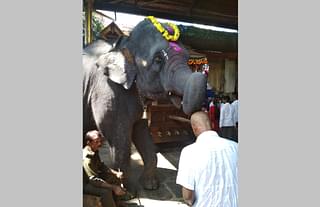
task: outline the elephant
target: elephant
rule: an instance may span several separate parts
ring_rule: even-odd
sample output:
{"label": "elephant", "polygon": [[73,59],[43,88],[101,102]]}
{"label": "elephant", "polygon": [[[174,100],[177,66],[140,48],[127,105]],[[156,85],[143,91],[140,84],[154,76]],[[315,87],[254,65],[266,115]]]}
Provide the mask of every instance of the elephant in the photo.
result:
{"label": "elephant", "polygon": [[[144,169],[139,180],[145,189],[158,189],[159,183],[156,174],[157,161],[156,150],[146,121],[142,117],[143,110],[148,100],[159,100],[164,99],[169,100],[178,108],[182,107],[185,114],[189,115],[196,111],[201,110],[201,106],[205,98],[206,84],[206,77],[200,72],[193,72],[187,64],[189,53],[180,41],[168,40],[147,17],[135,26],[129,36],[124,36],[112,41],[101,39],[95,40],[83,49],[83,133],[93,129],[98,129],[109,143],[112,157],[112,168],[116,169],[120,168],[128,176],[131,148],[132,142],[143,159]],[[162,24],[169,32],[171,27],[166,24]]]}

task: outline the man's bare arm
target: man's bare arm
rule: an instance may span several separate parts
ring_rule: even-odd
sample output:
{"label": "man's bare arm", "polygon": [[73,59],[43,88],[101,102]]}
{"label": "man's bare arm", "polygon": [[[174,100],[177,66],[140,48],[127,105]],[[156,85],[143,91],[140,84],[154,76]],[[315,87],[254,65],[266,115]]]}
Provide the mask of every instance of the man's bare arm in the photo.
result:
{"label": "man's bare arm", "polygon": [[189,206],[193,206],[191,205],[193,204],[195,199],[194,192],[194,191],[188,189],[182,186],[182,194],[185,201]]}

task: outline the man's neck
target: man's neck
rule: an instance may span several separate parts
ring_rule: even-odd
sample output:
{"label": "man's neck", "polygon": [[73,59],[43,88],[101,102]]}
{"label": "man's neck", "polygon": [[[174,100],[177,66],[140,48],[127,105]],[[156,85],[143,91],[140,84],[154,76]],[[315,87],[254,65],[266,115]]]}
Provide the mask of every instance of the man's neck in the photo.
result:
{"label": "man's neck", "polygon": [[87,145],[88,151],[92,152],[93,153],[97,152],[99,150],[95,150],[95,152],[90,145]]}

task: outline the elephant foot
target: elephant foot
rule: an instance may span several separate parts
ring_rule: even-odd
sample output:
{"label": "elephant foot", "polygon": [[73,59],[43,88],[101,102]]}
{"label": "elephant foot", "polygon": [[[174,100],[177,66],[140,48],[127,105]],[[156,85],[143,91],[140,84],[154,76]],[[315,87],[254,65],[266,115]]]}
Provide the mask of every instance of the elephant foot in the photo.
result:
{"label": "elephant foot", "polygon": [[140,179],[140,181],[144,189],[149,190],[155,190],[159,188],[159,181],[155,176],[149,177],[145,177],[141,176]]}

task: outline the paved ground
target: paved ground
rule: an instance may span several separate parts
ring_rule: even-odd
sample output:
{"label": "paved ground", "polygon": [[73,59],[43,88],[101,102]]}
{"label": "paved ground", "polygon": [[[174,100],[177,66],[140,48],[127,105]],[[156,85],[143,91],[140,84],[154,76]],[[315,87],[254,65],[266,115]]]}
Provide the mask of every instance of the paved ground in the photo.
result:
{"label": "paved ground", "polygon": [[[158,153],[157,154],[158,158],[157,175],[160,181],[160,185],[159,189],[151,191],[149,190],[144,190],[138,183],[138,179],[143,169],[143,163],[140,156],[136,151],[132,146],[131,165],[130,175],[134,178],[134,185],[137,189],[138,197],[127,202],[129,206],[136,207],[140,206],[147,207],[188,207],[181,201],[183,201],[181,193],[181,187],[175,183],[176,179],[178,165],[181,149],[191,142],[187,142],[183,143],[174,143],[157,145],[158,149]],[[101,157],[107,165],[110,161],[108,159],[109,155],[108,146],[109,145],[105,144],[100,151]]]}

